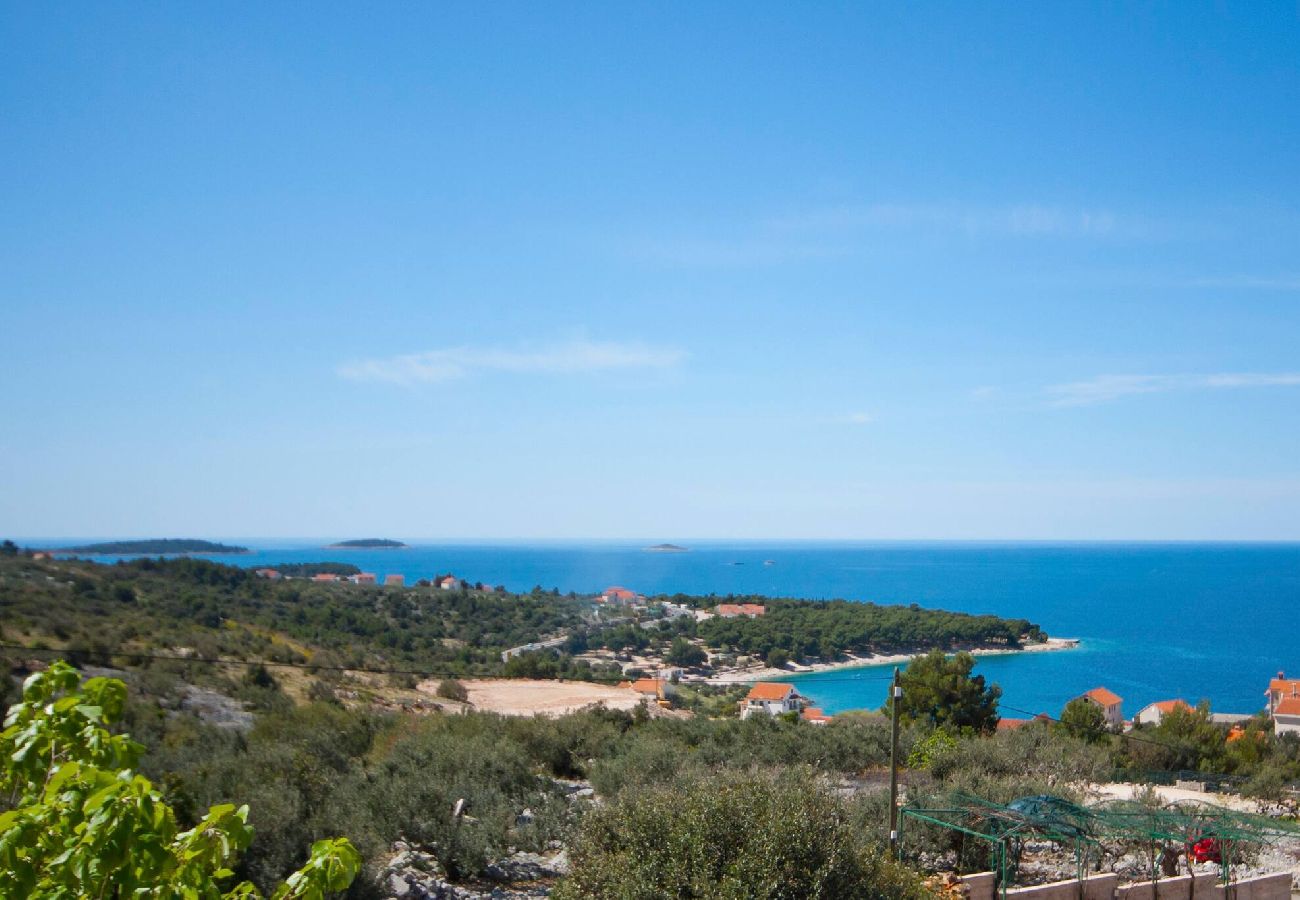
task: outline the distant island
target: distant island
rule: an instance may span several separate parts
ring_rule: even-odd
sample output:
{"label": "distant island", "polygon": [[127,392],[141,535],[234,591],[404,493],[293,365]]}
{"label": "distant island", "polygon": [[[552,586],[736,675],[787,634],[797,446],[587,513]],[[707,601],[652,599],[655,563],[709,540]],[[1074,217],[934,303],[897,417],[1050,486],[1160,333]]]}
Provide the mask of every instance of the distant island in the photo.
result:
{"label": "distant island", "polygon": [[58,552],[83,554],[116,555],[153,554],[160,555],[183,554],[232,554],[250,552],[246,547],[229,545],[198,539],[146,539],[104,542],[60,549]]}
{"label": "distant island", "polygon": [[371,539],[357,539],[344,541],[329,545],[326,549],[392,549],[405,548],[409,546],[402,542],[388,539]]}
{"label": "distant island", "polygon": [[687,552],[688,548],[669,543],[661,543],[645,549],[650,552]]}

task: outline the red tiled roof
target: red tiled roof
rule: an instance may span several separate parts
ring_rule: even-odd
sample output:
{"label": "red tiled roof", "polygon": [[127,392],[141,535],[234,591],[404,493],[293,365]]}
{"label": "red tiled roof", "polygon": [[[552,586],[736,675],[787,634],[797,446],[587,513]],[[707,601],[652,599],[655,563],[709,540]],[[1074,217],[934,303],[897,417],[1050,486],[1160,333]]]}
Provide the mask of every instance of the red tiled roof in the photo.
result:
{"label": "red tiled roof", "polygon": [[1275,714],[1295,716],[1300,716],[1300,697],[1286,697],[1279,702],[1274,710]]}
{"label": "red tiled roof", "polygon": [[724,616],[731,615],[760,616],[765,614],[765,606],[758,604],[750,604],[719,604],[716,608],[717,613]]}
{"label": "red tiled roof", "polygon": [[758,682],[751,689],[746,699],[753,700],[774,701],[785,700],[794,689],[793,685],[782,683]]}
{"label": "red tiled roof", "polygon": [[1104,707],[1108,707],[1122,703],[1122,698],[1107,689],[1103,687],[1098,687],[1089,691],[1082,695],[1084,697],[1098,703]]}
{"label": "red tiled roof", "polygon": [[643,678],[630,683],[626,683],[629,688],[638,693],[646,693],[658,696],[662,689],[662,683],[659,679]]}
{"label": "red tiled roof", "polygon": [[825,714],[821,708],[807,707],[801,711],[801,718],[807,721],[820,722],[829,721],[832,717]]}
{"label": "red tiled roof", "polygon": [[1014,730],[1030,723],[1035,720],[1030,719],[1008,718],[1003,717],[999,719],[996,728],[1000,731],[1005,731]]}
{"label": "red tiled roof", "polygon": [[1176,708],[1191,709],[1190,705],[1181,699],[1174,699],[1172,700],[1165,700],[1152,703],[1147,708],[1153,707],[1157,709],[1163,714],[1167,714],[1171,712]]}
{"label": "red tiled roof", "polygon": [[1282,677],[1278,677],[1270,680],[1268,693],[1278,692],[1287,695],[1300,696],[1300,679],[1289,679]]}

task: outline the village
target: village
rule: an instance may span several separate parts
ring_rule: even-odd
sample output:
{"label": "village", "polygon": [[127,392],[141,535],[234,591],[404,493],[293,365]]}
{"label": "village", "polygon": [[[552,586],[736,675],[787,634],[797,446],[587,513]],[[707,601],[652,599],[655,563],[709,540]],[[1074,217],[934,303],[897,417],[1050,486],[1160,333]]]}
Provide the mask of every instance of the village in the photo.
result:
{"label": "village", "polygon": [[[608,669],[617,668],[625,677],[616,687],[661,710],[677,709],[682,687],[694,685],[750,685],[735,710],[740,718],[785,715],[813,725],[824,725],[834,720],[793,684],[775,679],[806,672],[903,662],[905,655],[881,659],[857,656],[846,661],[801,663],[787,660],[778,669],[758,659],[707,648],[699,640],[691,642],[700,649],[690,666],[670,661],[664,653],[649,647],[643,651],[585,650],[574,658]],[[614,584],[591,596],[594,624],[606,628],[630,623],[646,630],[685,616],[698,622],[714,618],[763,617],[768,609],[761,603],[718,603],[710,609],[693,608]],[[1195,705],[1180,697],[1150,702],[1126,719],[1122,697],[1102,685],[1071,698],[1096,709],[1103,727],[1116,734],[1147,726],[1157,726],[1174,709],[1191,710]],[[1276,734],[1300,733],[1300,678],[1290,679],[1280,670],[1263,691],[1263,707]],[[359,572],[347,575],[323,571],[307,577],[314,583],[342,583],[405,589],[405,575],[389,573],[381,579],[373,572]],[[417,580],[412,586],[505,594],[505,587],[469,581],[450,573]],[[1259,712],[1209,712],[1209,721],[1225,727],[1227,742],[1239,740],[1245,733],[1245,724]],[[526,654],[557,650],[566,644],[568,635],[558,634],[501,651],[502,662]],[[1042,711],[1031,718],[1001,717],[996,728],[1004,732],[1060,719]],[[575,703],[554,703],[552,699],[536,711],[553,714],[577,710],[588,697],[575,695]],[[255,575],[277,581],[289,577],[272,568],[258,568]],[[511,709],[519,708],[518,698],[511,696]],[[1057,646],[1073,646],[1073,642],[1061,640]]]}

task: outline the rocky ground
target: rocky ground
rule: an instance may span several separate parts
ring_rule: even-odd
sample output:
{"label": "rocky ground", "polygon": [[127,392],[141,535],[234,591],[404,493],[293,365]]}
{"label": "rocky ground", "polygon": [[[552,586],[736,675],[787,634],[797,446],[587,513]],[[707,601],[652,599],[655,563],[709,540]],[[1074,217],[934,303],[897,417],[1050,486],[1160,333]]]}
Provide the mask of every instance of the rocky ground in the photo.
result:
{"label": "rocky ground", "polygon": [[567,873],[569,865],[566,850],[557,842],[552,842],[546,854],[516,852],[488,866],[485,880],[471,885],[450,883],[433,854],[400,841],[393,844],[393,852],[378,874],[377,881],[385,897],[394,900],[484,900],[488,898],[525,898],[549,896],[555,880]]}
{"label": "rocky ground", "polygon": [[[437,848],[414,846],[404,840],[393,843],[392,851],[379,868],[375,881],[386,900],[482,900],[486,898],[520,898],[549,896],[556,880],[569,872],[568,853],[560,841],[551,841],[543,854],[510,850],[507,855],[486,866],[483,879],[470,883],[451,883],[433,851]],[[553,779],[572,803],[588,803],[594,799],[594,790],[588,781]],[[532,811],[525,809],[518,814],[520,823],[531,821]]]}

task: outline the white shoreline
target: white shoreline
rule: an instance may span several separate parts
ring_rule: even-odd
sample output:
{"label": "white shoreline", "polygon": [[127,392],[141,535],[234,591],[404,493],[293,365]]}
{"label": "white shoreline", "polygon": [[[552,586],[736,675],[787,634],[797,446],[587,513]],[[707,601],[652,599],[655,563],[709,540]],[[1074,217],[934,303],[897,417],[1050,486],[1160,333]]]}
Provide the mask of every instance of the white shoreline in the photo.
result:
{"label": "white shoreline", "polygon": [[[791,663],[789,668],[780,669],[764,666],[755,666],[742,669],[724,671],[700,680],[706,683],[723,685],[752,683],[757,681],[787,678],[791,676],[848,669],[905,664],[918,655],[922,655],[927,651],[917,651],[910,653],[858,656],[849,653],[848,659],[834,662],[803,665]],[[1058,651],[1077,648],[1081,643],[1077,638],[1050,638],[1044,642],[1013,649],[1009,648],[979,647],[954,652],[967,652],[974,656],[989,656]]]}

